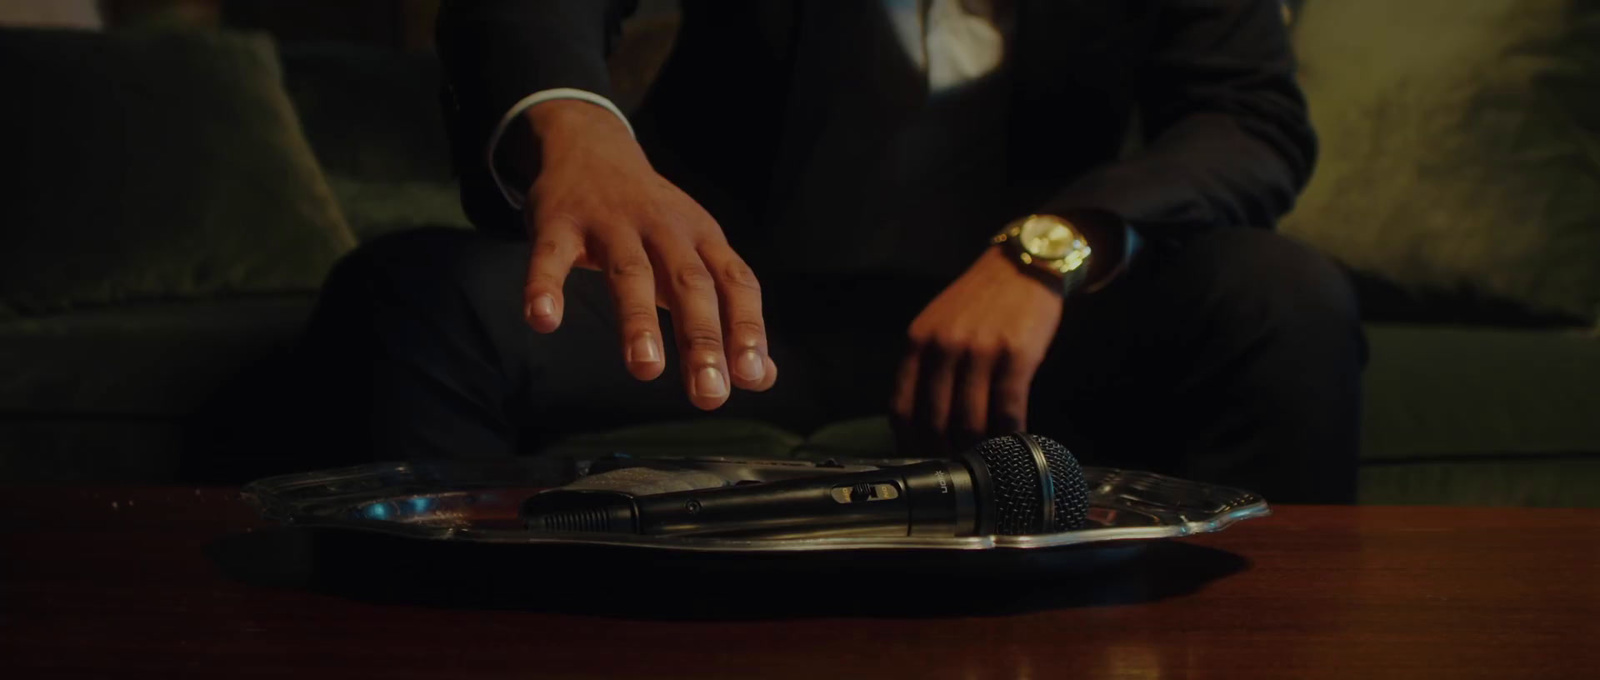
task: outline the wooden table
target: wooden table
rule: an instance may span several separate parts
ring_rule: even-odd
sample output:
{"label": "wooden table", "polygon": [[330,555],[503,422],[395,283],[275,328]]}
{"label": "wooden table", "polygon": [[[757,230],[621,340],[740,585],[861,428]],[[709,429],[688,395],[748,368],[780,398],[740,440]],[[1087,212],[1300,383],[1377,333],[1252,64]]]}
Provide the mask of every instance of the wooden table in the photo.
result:
{"label": "wooden table", "polygon": [[[1137,582],[1132,597],[1063,596],[1037,584],[1001,583],[1018,609],[897,615],[894,600],[912,596],[891,579],[873,586],[889,604],[857,612],[747,608],[680,619],[647,603],[585,611],[581,597],[554,608],[531,603],[398,602],[338,592],[285,572],[250,575],[250,564],[304,551],[306,545],[263,523],[229,489],[73,487],[6,490],[0,500],[0,669],[8,677],[323,675],[447,678],[497,676],[1102,678],[1600,678],[1600,510],[1284,507],[1274,516],[1148,553],[1127,570]],[[980,574],[948,581],[948,589],[982,594],[995,585]],[[584,588],[569,580],[539,585],[546,594]],[[745,591],[747,601],[764,601],[758,584]],[[234,549],[255,540],[255,558]],[[1171,587],[1198,572],[1208,576]]]}

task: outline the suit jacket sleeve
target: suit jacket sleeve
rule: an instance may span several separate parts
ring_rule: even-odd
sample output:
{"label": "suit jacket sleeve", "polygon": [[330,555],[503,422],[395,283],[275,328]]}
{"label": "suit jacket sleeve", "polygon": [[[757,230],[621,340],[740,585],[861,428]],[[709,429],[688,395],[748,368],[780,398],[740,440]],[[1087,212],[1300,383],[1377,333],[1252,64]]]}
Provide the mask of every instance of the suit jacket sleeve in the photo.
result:
{"label": "suit jacket sleeve", "polygon": [[1144,148],[1078,178],[1046,205],[1044,210],[1060,214],[1076,209],[1104,209],[1143,229],[1147,236],[1180,236],[1198,227],[1237,225],[1271,228],[1290,208],[1309,177],[1316,156],[1316,141],[1294,73],[1295,66],[1280,0],[1170,0],[1161,4],[1155,44],[1142,68],[1137,87],[1145,134]]}
{"label": "suit jacket sleeve", "polygon": [[444,0],[439,11],[436,40],[445,75],[443,102],[457,170],[461,177],[463,203],[469,217],[481,228],[521,233],[520,220],[489,177],[485,160],[489,137],[502,116],[521,99],[536,92],[556,88],[576,88],[611,98],[611,84],[605,60],[619,33],[622,20],[633,10],[638,0]]}

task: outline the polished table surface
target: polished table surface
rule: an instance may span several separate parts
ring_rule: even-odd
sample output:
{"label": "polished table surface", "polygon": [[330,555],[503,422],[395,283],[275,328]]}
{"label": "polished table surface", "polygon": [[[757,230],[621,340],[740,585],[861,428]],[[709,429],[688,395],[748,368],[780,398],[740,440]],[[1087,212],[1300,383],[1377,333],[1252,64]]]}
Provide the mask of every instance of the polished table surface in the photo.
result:
{"label": "polished table surface", "polygon": [[[378,675],[421,678],[631,676],[653,677],[1180,678],[1600,678],[1600,510],[1280,506],[1272,517],[1244,522],[1222,533],[1159,543],[1112,567],[1116,579],[1068,570],[1053,585],[978,572],[940,578],[948,591],[968,594],[954,609],[899,607],[930,586],[881,576],[851,597],[878,593],[878,607],[810,606],[767,594],[814,581],[787,579],[705,590],[704,607],[686,615],[682,597],[655,602],[639,593],[671,591],[685,582],[652,583],[646,556],[615,556],[613,569],[638,576],[625,604],[604,597],[618,580],[585,584],[582,572],[540,581],[538,565],[528,566],[531,598],[408,599],[403,581],[364,591],[328,586],[333,580],[262,564],[303,562],[317,544],[259,520],[232,488],[55,487],[7,489],[0,500],[0,672],[9,677]],[[405,552],[367,553],[363,547],[324,559],[348,564],[372,553],[374,575],[407,560]],[[813,588],[804,599],[815,605],[830,590]]]}

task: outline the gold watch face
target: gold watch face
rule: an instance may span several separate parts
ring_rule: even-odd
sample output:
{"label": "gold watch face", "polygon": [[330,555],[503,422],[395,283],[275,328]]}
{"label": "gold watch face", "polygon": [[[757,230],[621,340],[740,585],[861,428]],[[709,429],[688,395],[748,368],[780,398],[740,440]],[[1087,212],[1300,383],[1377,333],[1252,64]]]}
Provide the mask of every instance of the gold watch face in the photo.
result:
{"label": "gold watch face", "polygon": [[1070,271],[1082,265],[1089,255],[1089,247],[1080,234],[1068,223],[1057,217],[1045,215],[1034,215],[1024,220],[1017,235],[1023,250],[1037,259],[1057,261],[1056,265],[1064,271]]}

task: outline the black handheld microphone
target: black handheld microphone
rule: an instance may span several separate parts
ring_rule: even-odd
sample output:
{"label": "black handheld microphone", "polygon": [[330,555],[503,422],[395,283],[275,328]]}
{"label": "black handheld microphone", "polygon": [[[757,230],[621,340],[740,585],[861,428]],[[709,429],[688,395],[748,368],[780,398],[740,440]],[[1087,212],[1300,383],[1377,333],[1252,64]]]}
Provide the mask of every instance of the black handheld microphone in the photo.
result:
{"label": "black handheld microphone", "polygon": [[1067,448],[1048,438],[1021,433],[988,439],[957,459],[932,461],[861,472],[802,478],[750,485],[637,496],[619,492],[555,490],[534,495],[520,509],[527,528],[539,531],[616,533],[646,535],[797,537],[868,535],[956,536],[1045,533],[1079,528],[1087,520],[1088,494],[1081,468]]}

